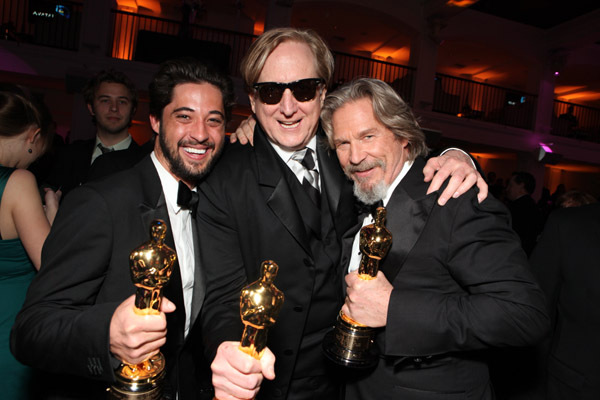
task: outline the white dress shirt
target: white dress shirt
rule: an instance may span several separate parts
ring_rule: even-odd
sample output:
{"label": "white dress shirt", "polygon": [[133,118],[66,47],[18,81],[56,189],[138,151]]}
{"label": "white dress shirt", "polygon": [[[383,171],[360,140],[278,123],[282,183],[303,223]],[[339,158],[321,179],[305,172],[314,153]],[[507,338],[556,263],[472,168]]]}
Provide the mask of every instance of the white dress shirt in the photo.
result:
{"label": "white dress shirt", "polygon": [[[382,199],[384,208],[386,206],[394,191],[403,178],[408,172],[413,165],[413,161],[406,161],[399,175],[397,176],[389,187],[384,198]],[[351,272],[359,268],[361,258],[360,247],[360,229],[356,234],[353,243],[350,264],[349,262],[348,272]],[[373,215],[369,214],[364,219],[361,228],[374,222]]]}
{"label": "white dress shirt", "polygon": [[172,176],[157,159],[155,153],[151,152],[151,157],[159,176],[165,198],[173,237],[179,265],[183,292],[185,312],[186,317],[185,322],[184,337],[188,335],[191,314],[194,282],[195,258],[191,211],[186,209],[182,209],[177,203],[177,198],[179,181]]}
{"label": "white dress shirt", "polygon": [[126,150],[130,145],[132,141],[132,137],[128,134],[126,138],[112,146],[106,146],[96,135],[96,140],[94,145],[94,149],[91,160],[90,165],[94,162],[96,158],[103,154],[98,145],[99,144],[108,149],[111,149],[115,151]]}

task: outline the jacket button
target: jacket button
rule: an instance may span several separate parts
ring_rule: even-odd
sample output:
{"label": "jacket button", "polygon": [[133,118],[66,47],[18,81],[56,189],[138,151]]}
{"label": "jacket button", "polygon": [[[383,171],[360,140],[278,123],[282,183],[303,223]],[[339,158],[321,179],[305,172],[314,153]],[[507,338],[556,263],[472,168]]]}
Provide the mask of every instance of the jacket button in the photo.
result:
{"label": "jacket button", "polygon": [[301,312],[303,311],[303,307],[301,306],[296,306],[292,309],[297,312]]}
{"label": "jacket button", "polygon": [[421,363],[423,361],[422,358],[418,357],[416,357],[412,360],[416,363]]}
{"label": "jacket button", "polygon": [[285,349],[287,350],[284,350],[284,355],[289,356],[293,355],[293,350],[289,349]]}

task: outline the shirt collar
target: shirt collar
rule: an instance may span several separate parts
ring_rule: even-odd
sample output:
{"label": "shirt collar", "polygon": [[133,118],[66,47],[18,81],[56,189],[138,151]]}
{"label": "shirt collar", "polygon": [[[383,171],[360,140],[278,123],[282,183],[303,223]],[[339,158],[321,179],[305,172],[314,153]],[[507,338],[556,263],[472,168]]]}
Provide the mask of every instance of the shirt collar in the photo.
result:
{"label": "shirt collar", "polygon": [[[287,164],[290,160],[295,151],[291,151],[285,150],[276,144],[272,143],[269,139],[269,142],[281,159]],[[306,147],[313,150],[313,155],[315,163],[318,169],[318,161],[316,149],[317,143],[317,139],[315,134],[310,140]]]}
{"label": "shirt collar", "polygon": [[154,164],[159,176],[167,205],[177,215],[182,209],[177,203],[177,197],[179,185],[179,180],[175,179],[169,172],[160,162],[157,158],[154,151],[151,154],[151,158]]}
{"label": "shirt collar", "polygon": [[398,175],[389,187],[383,200],[383,205],[386,206],[396,188],[401,181],[408,172],[412,166],[414,161],[412,160],[410,161],[406,161],[404,164],[402,169]]}
{"label": "shirt collar", "polygon": [[131,135],[129,133],[126,138],[119,142],[111,146],[107,146],[100,140],[98,136],[96,136],[95,147],[95,148],[100,144],[105,147],[108,148],[112,149],[116,151],[123,150],[127,149],[131,145],[132,139]]}

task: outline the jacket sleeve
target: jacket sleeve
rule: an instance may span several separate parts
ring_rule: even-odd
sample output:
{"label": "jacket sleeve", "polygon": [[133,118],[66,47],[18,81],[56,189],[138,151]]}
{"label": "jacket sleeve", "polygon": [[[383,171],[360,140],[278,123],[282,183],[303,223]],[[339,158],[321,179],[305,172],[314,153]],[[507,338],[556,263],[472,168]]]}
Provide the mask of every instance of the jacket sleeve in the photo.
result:
{"label": "jacket sleeve", "polygon": [[534,345],[546,332],[549,325],[544,296],[528,269],[527,260],[515,234],[510,228],[506,209],[497,200],[489,198],[479,204],[475,196],[475,191],[471,191],[443,207],[435,205],[417,244],[413,247],[395,280],[388,310],[388,319],[385,331],[385,354],[396,356],[414,356],[442,354],[452,352],[477,350],[491,347]]}
{"label": "jacket sleeve", "polygon": [[62,374],[71,374],[108,381],[113,379],[114,360],[109,353],[109,327],[112,315],[118,304],[114,303],[95,304],[96,297],[101,288],[110,258],[113,234],[111,224],[107,223],[109,212],[101,196],[90,187],[81,187],[69,194],[62,204],[42,251],[42,266],[30,287],[23,307],[16,319],[11,336],[11,349],[16,358],[24,364]]}
{"label": "jacket sleeve", "polygon": [[243,327],[240,318],[240,292],[247,282],[247,278],[244,261],[241,253],[237,226],[233,213],[229,211],[230,203],[224,191],[215,190],[214,186],[204,183],[199,190],[200,203],[198,217],[198,229],[201,254],[201,264],[205,274],[206,284],[206,292],[201,315],[202,333],[207,359],[212,361],[220,344],[225,341],[240,341]]}

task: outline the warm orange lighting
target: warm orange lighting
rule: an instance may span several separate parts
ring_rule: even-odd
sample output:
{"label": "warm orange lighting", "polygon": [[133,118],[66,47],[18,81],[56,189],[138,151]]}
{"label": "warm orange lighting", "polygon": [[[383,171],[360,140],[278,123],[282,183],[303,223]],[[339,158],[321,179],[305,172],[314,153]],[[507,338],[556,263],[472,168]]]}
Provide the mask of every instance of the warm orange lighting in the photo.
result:
{"label": "warm orange lighting", "polygon": [[137,13],[138,9],[138,6],[135,0],[118,0],[116,1],[117,5],[117,9],[119,10],[133,13]]}
{"label": "warm orange lighting", "polygon": [[[112,57],[115,58],[127,60],[131,60],[133,56],[134,43],[135,37],[133,33],[138,31],[139,19],[134,19],[131,23],[127,15],[115,14],[114,37],[113,44]],[[121,29],[126,26],[129,29]]]}
{"label": "warm orange lighting", "polygon": [[484,82],[490,81],[497,80],[507,75],[506,73],[490,71],[486,71],[473,75],[473,80],[478,80]]}
{"label": "warm orange lighting", "polygon": [[598,166],[563,162],[550,167],[549,166],[550,170],[554,173],[559,173],[562,171],[580,172],[593,173],[600,173],[600,167]]}
{"label": "warm orange lighting", "polygon": [[373,57],[377,57],[377,59],[388,62],[398,64],[407,64],[409,60],[410,54],[410,49],[407,47],[403,47],[398,49],[390,48],[383,48],[373,53]]}
{"label": "warm orange lighting", "polygon": [[478,0],[448,0],[446,4],[451,6],[464,7],[468,7],[478,2]]}
{"label": "warm orange lighting", "polygon": [[261,35],[264,31],[264,21],[260,21],[256,20],[254,24],[253,34],[257,36]]}
{"label": "warm orange lighting", "polygon": [[512,153],[477,153],[471,152],[470,154],[473,156],[477,158],[488,159],[497,159],[512,160],[516,160],[516,154]]}
{"label": "warm orange lighting", "polygon": [[583,92],[571,93],[567,95],[562,95],[558,98],[563,101],[570,102],[576,101],[578,102],[587,101],[591,101],[600,99],[600,93],[592,91],[581,91]]}
{"label": "warm orange lighting", "polygon": [[573,92],[576,92],[586,88],[586,86],[555,86],[555,87],[554,91],[555,95],[561,95]]}
{"label": "warm orange lighting", "polygon": [[162,11],[160,1],[156,0],[136,0],[138,7],[142,7],[146,9],[150,10],[156,15],[161,15]]}

